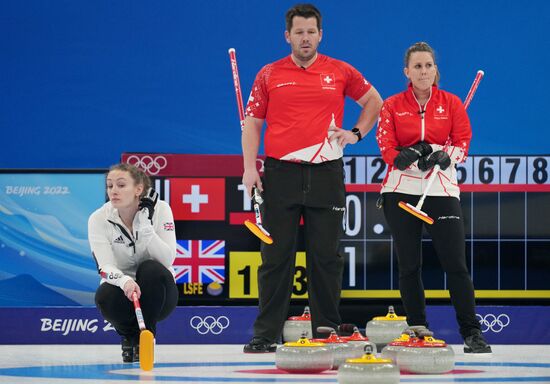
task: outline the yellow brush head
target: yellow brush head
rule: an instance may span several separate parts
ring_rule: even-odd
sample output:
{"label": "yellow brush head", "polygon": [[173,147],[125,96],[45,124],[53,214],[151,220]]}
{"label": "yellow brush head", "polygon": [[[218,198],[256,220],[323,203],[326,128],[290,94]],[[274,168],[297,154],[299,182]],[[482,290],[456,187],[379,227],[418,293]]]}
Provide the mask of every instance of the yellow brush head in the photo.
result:
{"label": "yellow brush head", "polygon": [[251,222],[250,220],[245,220],[245,226],[255,235],[261,240],[267,244],[271,244],[273,243],[273,239],[269,236],[268,236],[258,227],[256,223]]}
{"label": "yellow brush head", "polygon": [[140,334],[140,348],[139,352],[140,368],[145,371],[152,371],[154,364],[154,337],[151,331],[147,330],[143,330]]}
{"label": "yellow brush head", "polygon": [[430,225],[434,224],[434,220],[425,213],[417,209],[411,205],[402,201],[398,202],[398,206],[414,216],[425,222]]}

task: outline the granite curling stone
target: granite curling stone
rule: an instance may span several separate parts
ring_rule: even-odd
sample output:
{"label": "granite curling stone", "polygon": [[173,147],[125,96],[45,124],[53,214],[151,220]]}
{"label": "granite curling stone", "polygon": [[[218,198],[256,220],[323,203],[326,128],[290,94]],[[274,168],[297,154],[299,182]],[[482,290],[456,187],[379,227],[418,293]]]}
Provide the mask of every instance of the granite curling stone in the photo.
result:
{"label": "granite curling stone", "polygon": [[376,344],[380,349],[388,343],[400,336],[404,329],[408,326],[405,316],[396,316],[393,306],[389,306],[388,313],[384,316],[375,317],[367,323],[365,332],[370,341]]}
{"label": "granite curling stone", "polygon": [[424,374],[439,374],[448,372],[454,369],[455,355],[453,349],[442,340],[435,339],[431,336],[421,337],[422,338],[412,337],[397,353],[397,364],[401,370],[413,373]]}
{"label": "granite curling stone", "polygon": [[399,383],[400,375],[399,368],[392,360],[377,358],[373,355],[371,346],[365,346],[365,353],[361,358],[353,359],[347,359],[346,362],[339,367],[337,378],[339,384],[361,384],[365,383],[380,384],[395,384]]}
{"label": "granite curling stone", "polygon": [[320,342],[325,343],[328,348],[332,351],[333,355],[333,365],[332,369],[338,369],[339,365],[345,362],[346,359],[351,358],[357,358],[363,355],[363,350],[359,350],[351,345],[345,340],[339,337],[334,329],[329,327],[318,327],[317,330],[320,333],[325,333],[330,332],[329,338],[323,339],[313,339],[310,341],[316,342]]}
{"label": "granite curling stone", "polygon": [[305,336],[309,338],[313,337],[310,310],[308,306],[306,306],[302,315],[300,316],[294,316],[290,317],[285,321],[283,329],[283,342],[293,341],[297,341],[305,332]]}
{"label": "granite curling stone", "polygon": [[278,369],[291,373],[319,373],[331,369],[333,364],[333,352],[323,343],[309,341],[306,337],[302,337],[298,341],[292,342],[288,342],[278,347],[275,354],[275,362]]}

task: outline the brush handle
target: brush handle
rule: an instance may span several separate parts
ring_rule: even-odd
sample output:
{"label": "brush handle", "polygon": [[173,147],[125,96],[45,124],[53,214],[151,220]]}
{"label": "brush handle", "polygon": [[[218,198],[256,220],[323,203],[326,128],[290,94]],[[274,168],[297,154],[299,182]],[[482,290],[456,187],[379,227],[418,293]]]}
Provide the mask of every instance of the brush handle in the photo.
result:
{"label": "brush handle", "polygon": [[132,296],[136,316],[137,320],[140,330],[145,330],[146,328],[145,324],[144,319],[139,301],[137,297],[137,294],[134,292]]}
{"label": "brush handle", "polygon": [[435,180],[440,169],[440,168],[439,164],[437,164],[432,168],[432,173],[429,178],[425,189],[423,194],[415,207],[417,210],[421,211],[422,206],[427,195],[431,187],[431,186]]}
{"label": "brush handle", "polygon": [[241,132],[244,128],[244,119],[245,121],[244,105],[242,95],[240,80],[238,68],[236,54],[236,50],[233,48],[229,48],[228,52],[230,59],[236,98],[239,117],[240,120]]}

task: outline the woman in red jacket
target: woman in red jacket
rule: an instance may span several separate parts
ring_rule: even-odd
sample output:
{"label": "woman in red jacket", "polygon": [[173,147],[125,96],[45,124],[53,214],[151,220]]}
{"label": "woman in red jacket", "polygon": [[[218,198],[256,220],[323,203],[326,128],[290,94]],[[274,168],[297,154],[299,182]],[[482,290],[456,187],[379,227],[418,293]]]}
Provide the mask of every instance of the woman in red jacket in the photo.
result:
{"label": "woman in red jacket", "polygon": [[400,200],[415,206],[423,193],[434,166],[438,164],[440,169],[422,207],[435,221],[426,227],[432,238],[432,242],[447,278],[447,284],[464,343],[465,354],[491,354],[491,349],[482,336],[479,322],[476,317],[473,285],[466,266],[463,217],[459,199],[460,190],[458,185],[455,164],[465,160],[471,139],[471,126],[463,104],[457,96],[438,88],[439,74],[433,49],[426,43],[420,41],[406,50],[404,74],[409,80],[408,89],[385,100],[381,113],[376,137],[383,159],[388,165],[388,171],[382,185],[384,213],[394,238],[398,257],[400,290],[409,326],[427,327],[424,290],[421,275],[422,258],[421,245],[423,221],[398,207]]}

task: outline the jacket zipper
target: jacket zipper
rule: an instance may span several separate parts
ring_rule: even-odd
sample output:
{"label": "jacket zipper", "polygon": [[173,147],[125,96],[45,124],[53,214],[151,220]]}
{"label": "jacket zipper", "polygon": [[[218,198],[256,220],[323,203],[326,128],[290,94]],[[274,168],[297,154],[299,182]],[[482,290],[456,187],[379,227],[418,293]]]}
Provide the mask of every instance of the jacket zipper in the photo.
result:
{"label": "jacket zipper", "polygon": [[416,97],[416,96],[412,90],[411,91],[413,94],[413,96],[419,107],[419,113],[421,117],[421,136],[420,141],[424,141],[425,133],[425,121],[424,117],[427,105],[431,98],[432,94],[432,89],[430,89],[430,95],[423,108],[422,107],[418,101]]}
{"label": "jacket zipper", "polygon": [[114,225],[119,228],[119,229],[123,234],[126,237],[130,240],[130,244],[127,246],[132,247],[133,247],[134,254],[136,253],[136,249],[134,240],[133,239],[126,229],[120,224],[110,220],[107,221],[111,223]]}

